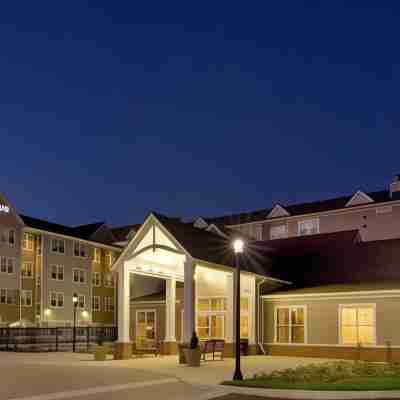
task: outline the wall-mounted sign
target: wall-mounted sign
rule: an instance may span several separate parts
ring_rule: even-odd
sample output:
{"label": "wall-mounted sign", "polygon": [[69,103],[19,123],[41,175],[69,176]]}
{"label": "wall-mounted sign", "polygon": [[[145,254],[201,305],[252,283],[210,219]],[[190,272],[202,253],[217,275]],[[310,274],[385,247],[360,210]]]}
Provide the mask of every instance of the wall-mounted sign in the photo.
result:
{"label": "wall-mounted sign", "polygon": [[0,202],[0,212],[9,213],[10,211],[10,207],[4,204],[1,204]]}

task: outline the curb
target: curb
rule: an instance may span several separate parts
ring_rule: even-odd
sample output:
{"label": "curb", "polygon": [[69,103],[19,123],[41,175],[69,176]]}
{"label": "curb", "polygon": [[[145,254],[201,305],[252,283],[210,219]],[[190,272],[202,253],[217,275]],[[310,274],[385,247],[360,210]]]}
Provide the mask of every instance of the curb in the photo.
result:
{"label": "curb", "polygon": [[369,400],[378,399],[400,399],[400,390],[376,391],[327,391],[295,390],[273,389],[254,388],[246,387],[237,387],[226,385],[225,388],[226,395],[232,393],[261,396],[268,398],[290,399],[313,400],[343,400],[358,399],[356,400],[365,399]]}

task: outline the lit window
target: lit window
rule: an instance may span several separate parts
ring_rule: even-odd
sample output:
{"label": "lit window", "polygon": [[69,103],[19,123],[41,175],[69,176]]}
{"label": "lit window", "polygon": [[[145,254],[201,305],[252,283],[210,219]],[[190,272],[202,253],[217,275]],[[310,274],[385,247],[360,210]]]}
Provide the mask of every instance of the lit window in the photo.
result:
{"label": "lit window", "polygon": [[111,273],[106,273],[104,276],[104,286],[107,287],[114,287],[114,281],[113,274]]}
{"label": "lit window", "polygon": [[73,281],[74,283],[85,284],[86,282],[86,271],[81,269],[73,269]]}
{"label": "lit window", "polygon": [[136,341],[141,344],[148,345],[154,344],[156,339],[156,312],[153,310],[138,310],[136,313]]}
{"label": "lit window", "polygon": [[275,330],[276,336],[276,342],[281,343],[305,343],[305,307],[293,306],[288,307],[278,307],[276,310],[276,326]]}
{"label": "lit window", "polygon": [[98,296],[93,296],[92,301],[92,307],[93,311],[100,311],[100,297]]}
{"label": "lit window", "polygon": [[24,262],[22,266],[22,276],[25,278],[33,278],[33,263],[29,262]]}
{"label": "lit window", "polygon": [[32,290],[22,290],[21,293],[21,305],[27,307],[31,307],[32,305]]}
{"label": "lit window", "polygon": [[375,332],[375,306],[373,305],[340,306],[340,320],[341,344],[355,345],[359,343],[363,345],[372,345],[376,343]]}
{"label": "lit window", "polygon": [[240,337],[243,338],[248,338],[249,336],[249,298],[247,297],[242,297],[240,301]]}
{"label": "lit window", "polygon": [[318,234],[319,232],[319,219],[310,219],[306,220],[300,221],[298,223],[298,235],[300,236],[305,235],[309,235]]}
{"label": "lit window", "polygon": [[64,254],[65,254],[65,241],[61,239],[57,239],[53,238],[51,241],[51,249],[53,253]]}
{"label": "lit window", "polygon": [[286,224],[282,224],[280,225],[274,225],[270,227],[270,238],[271,240],[275,239],[286,238],[288,237],[288,233],[287,226]]}
{"label": "lit window", "polygon": [[34,235],[29,233],[24,233],[23,236],[23,248],[24,250],[33,251],[34,247]]}
{"label": "lit window", "polygon": [[86,256],[86,247],[82,242],[76,241],[74,243],[74,256],[76,257],[80,257],[85,258]]}
{"label": "lit window", "polygon": [[106,262],[107,266],[112,266],[114,259],[113,253],[111,251],[107,251],[106,254]]}
{"label": "lit window", "polygon": [[42,239],[41,235],[37,235],[39,236],[36,236],[37,241],[36,250],[37,255],[39,255],[39,257],[42,253]]}
{"label": "lit window", "polygon": [[64,279],[64,266],[62,265],[51,265],[50,269],[51,273],[51,279],[54,280],[63,281]]}
{"label": "lit window", "polygon": [[104,311],[109,312],[113,312],[114,310],[114,301],[113,297],[105,297],[104,300]]}
{"label": "lit window", "polygon": [[0,304],[11,304],[15,305],[18,304],[18,291],[13,289],[0,288]]}
{"label": "lit window", "polygon": [[101,249],[99,248],[94,248],[94,262],[99,263],[101,262]]}
{"label": "lit window", "polygon": [[197,307],[197,330],[199,338],[203,339],[214,338],[224,338],[225,317],[227,306],[226,298],[221,297],[219,298],[198,298]]}

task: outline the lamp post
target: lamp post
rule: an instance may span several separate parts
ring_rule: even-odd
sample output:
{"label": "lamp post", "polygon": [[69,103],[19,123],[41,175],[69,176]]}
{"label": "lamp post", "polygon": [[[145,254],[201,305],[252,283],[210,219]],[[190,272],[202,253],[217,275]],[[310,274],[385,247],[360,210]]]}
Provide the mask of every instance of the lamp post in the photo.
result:
{"label": "lamp post", "polygon": [[240,300],[240,266],[239,257],[242,252],[243,254],[244,245],[244,241],[241,239],[236,239],[233,243],[233,247],[235,255],[235,263],[236,271],[235,269],[236,277],[236,332],[235,355],[235,370],[233,380],[243,380],[243,376],[241,371],[240,362]]}
{"label": "lamp post", "polygon": [[73,302],[73,308],[74,316],[73,314],[74,319],[73,330],[73,352],[75,352],[76,346],[76,320],[78,301],[78,297],[76,293],[74,293],[73,296],[72,300]]}

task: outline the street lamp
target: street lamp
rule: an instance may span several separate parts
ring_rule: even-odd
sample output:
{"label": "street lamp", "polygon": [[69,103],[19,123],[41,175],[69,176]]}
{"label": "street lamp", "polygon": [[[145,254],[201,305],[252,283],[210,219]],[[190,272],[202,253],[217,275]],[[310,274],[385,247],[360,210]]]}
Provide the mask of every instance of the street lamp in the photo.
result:
{"label": "street lamp", "polygon": [[73,301],[74,320],[73,329],[73,352],[75,352],[76,344],[76,320],[78,301],[78,296],[75,292],[73,295],[72,301]]}
{"label": "street lamp", "polygon": [[244,241],[241,239],[237,239],[233,241],[233,247],[235,255],[236,277],[236,332],[235,355],[235,370],[233,380],[243,380],[243,377],[240,366],[240,266],[239,257],[242,252],[243,254],[244,246]]}

